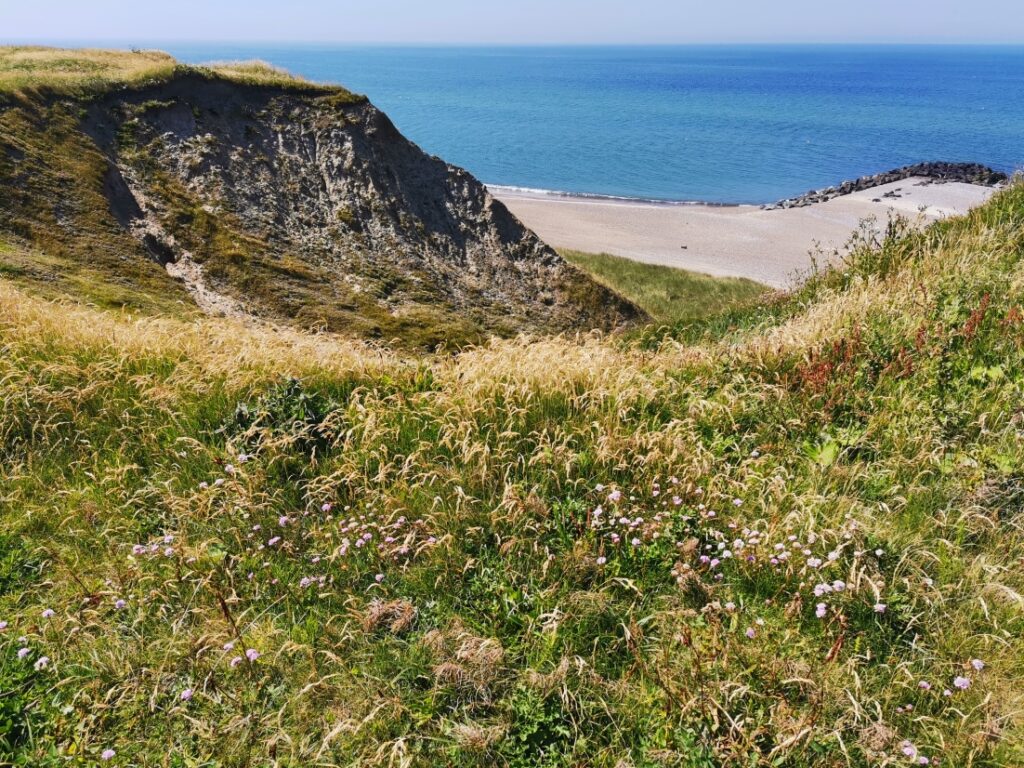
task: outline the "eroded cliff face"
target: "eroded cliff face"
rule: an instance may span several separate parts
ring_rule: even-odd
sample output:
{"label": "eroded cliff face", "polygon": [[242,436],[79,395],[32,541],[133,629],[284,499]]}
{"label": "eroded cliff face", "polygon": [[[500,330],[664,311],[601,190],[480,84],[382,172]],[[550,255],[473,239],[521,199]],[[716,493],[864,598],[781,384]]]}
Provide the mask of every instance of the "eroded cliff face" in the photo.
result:
{"label": "eroded cliff face", "polygon": [[[113,92],[80,104],[34,105],[35,130],[67,133],[102,169],[102,178],[87,182],[107,200],[107,219],[74,222],[61,240],[70,250],[88,251],[89,228],[119,229],[135,244],[135,256],[161,264],[204,311],[288,319],[304,326],[390,338],[411,334],[428,345],[498,333],[616,328],[639,317],[639,310],[572,267],[527,229],[469,173],[425,154],[398,132],[389,119],[366,100],[343,91],[242,85],[213,78],[186,75],[151,87]],[[0,166],[5,183],[27,182],[29,198],[40,195],[39,173],[61,176],[40,150],[34,160],[36,179],[26,179],[21,159]],[[23,225],[29,213],[7,194],[0,221]],[[77,182],[64,192],[74,198]]]}

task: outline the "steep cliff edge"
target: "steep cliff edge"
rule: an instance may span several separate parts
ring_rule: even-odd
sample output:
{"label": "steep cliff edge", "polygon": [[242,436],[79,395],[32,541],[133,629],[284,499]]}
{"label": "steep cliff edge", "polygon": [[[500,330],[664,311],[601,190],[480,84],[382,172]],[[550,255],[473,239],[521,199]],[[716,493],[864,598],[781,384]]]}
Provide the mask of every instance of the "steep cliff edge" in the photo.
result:
{"label": "steep cliff edge", "polygon": [[106,281],[130,303],[171,302],[213,313],[246,314],[372,337],[401,338],[428,345],[447,340],[470,340],[486,334],[618,327],[640,317],[641,312],[570,265],[529,231],[469,173],[423,153],[366,99],[340,89],[297,81],[254,83],[212,70],[177,66],[166,76],[82,94],[23,92],[4,95],[0,107],[0,229],[20,252],[42,254],[22,264],[22,273],[47,281],[68,280],[59,267],[79,273],[76,282]]}

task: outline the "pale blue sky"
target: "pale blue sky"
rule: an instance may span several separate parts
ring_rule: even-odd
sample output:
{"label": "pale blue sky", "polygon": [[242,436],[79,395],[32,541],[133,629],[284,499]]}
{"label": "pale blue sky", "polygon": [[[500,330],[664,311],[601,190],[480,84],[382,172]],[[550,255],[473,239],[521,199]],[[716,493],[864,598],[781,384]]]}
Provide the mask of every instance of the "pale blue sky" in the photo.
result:
{"label": "pale blue sky", "polygon": [[157,42],[162,40],[443,43],[693,43],[754,42],[983,42],[1024,43],[1024,7],[1019,0],[498,0],[191,0],[0,0],[0,40]]}

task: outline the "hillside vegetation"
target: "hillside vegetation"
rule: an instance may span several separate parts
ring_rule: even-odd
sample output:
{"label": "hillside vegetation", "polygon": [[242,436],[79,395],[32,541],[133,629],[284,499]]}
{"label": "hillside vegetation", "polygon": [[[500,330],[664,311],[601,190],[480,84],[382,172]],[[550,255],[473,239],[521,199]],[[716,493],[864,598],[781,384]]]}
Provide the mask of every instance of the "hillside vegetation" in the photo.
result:
{"label": "hillside vegetation", "polygon": [[648,264],[609,254],[593,254],[569,250],[560,250],[561,255],[605,285],[636,304],[656,322],[671,325],[691,323],[725,312],[751,306],[759,299],[764,299],[770,290],[766,286],[745,278],[717,277],[697,272],[660,265]]}
{"label": "hillside vegetation", "polygon": [[794,294],[711,323],[692,345],[671,329],[635,342],[594,336],[496,341],[452,356],[404,357],[329,337],[210,319],[142,318],[46,301],[0,281],[0,760],[20,765],[259,766],[1012,766],[1024,763],[1024,540],[1024,188],[1013,187],[966,217],[913,233],[895,223],[882,241],[859,243],[845,268],[820,275]]}

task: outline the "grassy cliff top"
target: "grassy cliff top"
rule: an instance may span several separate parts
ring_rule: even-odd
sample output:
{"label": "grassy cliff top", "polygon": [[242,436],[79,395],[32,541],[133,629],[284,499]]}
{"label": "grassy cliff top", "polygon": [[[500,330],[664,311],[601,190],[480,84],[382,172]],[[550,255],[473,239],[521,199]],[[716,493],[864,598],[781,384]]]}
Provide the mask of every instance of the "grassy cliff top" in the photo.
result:
{"label": "grassy cliff top", "polygon": [[86,96],[120,87],[140,86],[168,80],[176,76],[191,74],[228,80],[247,85],[258,85],[352,95],[340,86],[317,84],[262,61],[234,62],[221,62],[200,66],[184,65],[165,52],[148,50],[67,49],[38,46],[0,46],[0,94],[21,94],[31,92],[62,95]]}

